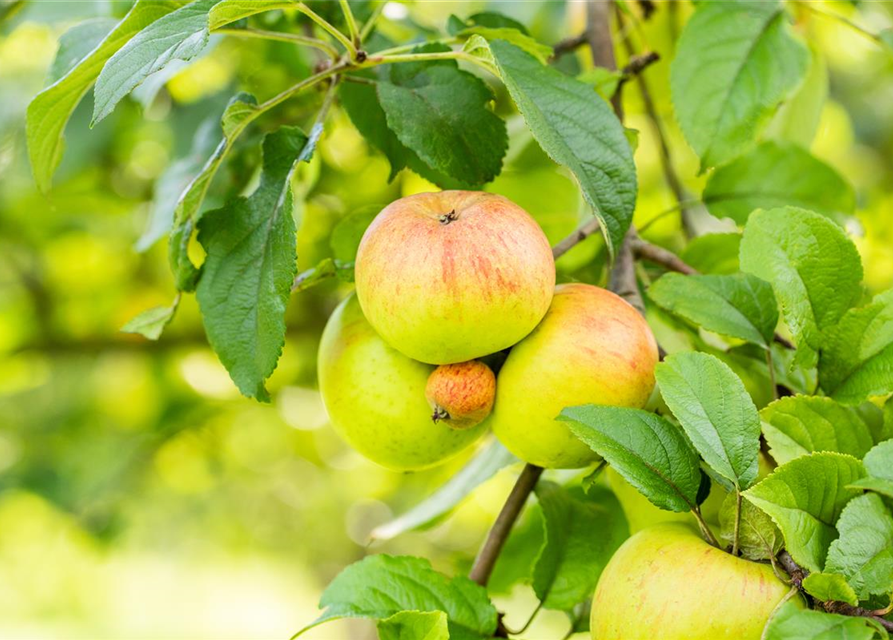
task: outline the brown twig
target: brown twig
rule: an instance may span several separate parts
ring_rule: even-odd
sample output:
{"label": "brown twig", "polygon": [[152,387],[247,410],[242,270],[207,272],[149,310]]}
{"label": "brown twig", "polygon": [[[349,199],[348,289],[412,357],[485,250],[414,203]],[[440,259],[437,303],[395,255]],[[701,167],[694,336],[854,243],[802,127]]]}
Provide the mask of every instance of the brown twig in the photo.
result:
{"label": "brown twig", "polygon": [[636,237],[631,241],[631,247],[633,252],[636,257],[664,267],[669,270],[689,275],[698,274],[697,270],[686,263],[669,250]]}
{"label": "brown twig", "polygon": [[564,55],[573,51],[588,42],[588,35],[586,30],[578,35],[561,40],[553,48],[553,53],[550,60],[554,62]]}
{"label": "brown twig", "polygon": [[556,244],[552,250],[554,259],[557,259],[563,255],[580,242],[598,231],[600,227],[599,220],[596,217],[586,220],[582,223],[569,235]]}
{"label": "brown twig", "polygon": [[469,575],[470,579],[481,585],[486,586],[499,555],[515,522],[534,487],[543,472],[543,468],[530,464],[526,464],[509,495],[476,558]]}
{"label": "brown twig", "polygon": [[[818,602],[820,607],[827,612],[856,617],[865,617],[873,620],[882,626],[888,631],[893,631],[893,622],[878,615],[876,611],[837,601]],[[797,564],[787,551],[781,551],[776,558],[791,578],[792,585],[802,590],[802,582],[809,573]]]}

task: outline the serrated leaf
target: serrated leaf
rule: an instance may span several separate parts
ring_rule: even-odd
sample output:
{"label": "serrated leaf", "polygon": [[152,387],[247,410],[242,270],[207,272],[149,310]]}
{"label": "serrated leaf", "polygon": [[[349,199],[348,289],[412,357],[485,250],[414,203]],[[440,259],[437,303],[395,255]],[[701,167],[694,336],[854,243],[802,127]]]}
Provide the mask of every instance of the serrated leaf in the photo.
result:
{"label": "serrated leaf", "polygon": [[448,621],[446,613],[439,611],[428,612],[412,611],[403,611],[381,621],[377,625],[380,640],[449,640],[450,636],[448,628]]}
{"label": "serrated leaf", "polygon": [[591,87],[540,63],[533,57],[504,40],[495,40],[489,44],[502,78],[533,136],[550,158],[571,170],[579,183],[584,197],[601,223],[600,228],[607,242],[609,253],[612,257],[620,246],[631,222],[637,194],[636,170],[631,151],[622,126],[607,103],[592,91]]}
{"label": "serrated leaf", "polygon": [[463,46],[462,51],[485,63],[490,71],[498,76],[498,71],[495,65],[495,60],[490,49],[489,43],[482,35],[472,34],[465,42]]}
{"label": "serrated leaf", "polygon": [[855,592],[844,576],[837,573],[812,573],[803,580],[802,584],[807,593],[822,602],[833,601],[845,602],[854,606],[858,604],[858,599]]}
{"label": "serrated leaf", "polygon": [[676,115],[686,139],[701,159],[701,170],[727,162],[750,147],[781,101],[795,88],[806,73],[808,62],[808,49],[791,35],[782,6],[778,1],[751,2],[745,1],[701,2],[681,34],[671,69],[670,85]]}
{"label": "serrated leaf", "polygon": [[322,623],[341,618],[368,618],[382,620],[404,611],[431,612],[441,611],[447,614],[450,640],[473,640],[490,638],[496,629],[497,612],[489,600],[485,589],[464,577],[449,578],[433,570],[427,559],[404,556],[372,555],[347,567],[331,582],[322,595],[319,606],[325,610],[315,621],[298,632],[297,636]]}
{"label": "serrated leaf", "polygon": [[120,330],[125,333],[133,333],[141,335],[150,340],[157,340],[161,335],[163,331],[173,318],[178,307],[179,301],[179,295],[170,306],[160,306],[152,308],[142,312],[125,324]]}
{"label": "serrated leaf", "polygon": [[[738,534],[738,548],[743,557],[754,561],[767,560],[775,557],[785,544],[780,531],[768,515],[746,500],[742,500]],[[729,545],[733,545],[734,539],[736,512],[736,495],[733,491],[726,496],[719,510],[720,538]]]}
{"label": "serrated leaf", "polygon": [[204,215],[199,226],[199,240],[207,252],[202,277],[197,288],[197,296],[209,342],[243,394],[264,401],[270,399],[263,383],[274,370],[285,342],[285,312],[296,271],[296,232],[292,211],[290,180],[293,169],[308,145],[308,137],[296,127],[283,127],[265,138],[263,148],[263,169],[260,185],[250,197],[236,199],[222,208]]}
{"label": "serrated leaf", "polygon": [[745,224],[751,213],[758,209],[769,209],[788,205],[808,209],[827,216],[852,214],[855,207],[855,195],[852,187],[830,166],[814,157],[806,150],[791,143],[767,141],[727,165],[718,168],[708,179],[702,198],[712,215],[720,218],[727,217],[741,225]]}
{"label": "serrated leaf", "polygon": [[767,348],[772,341],[778,318],[777,304],[771,285],[755,276],[741,273],[730,275],[684,275],[676,273],[666,273],[648,288],[648,295],[654,302],[671,312],[705,329],[730,337],[748,341]]}
{"label": "serrated leaf", "polygon": [[218,0],[197,0],[157,20],[140,31],[107,61],[97,79],[94,91],[94,106],[92,124],[96,124],[108,115],[123,98],[152,74],[161,70],[170,62],[176,60],[188,61],[198,55],[208,43],[209,33],[207,23],[207,13]]}
{"label": "serrated leaf", "polygon": [[282,9],[295,8],[297,3],[293,0],[220,0],[210,11],[208,17],[208,28],[213,31],[238,20],[267,11]]}
{"label": "serrated leaf", "polygon": [[846,505],[837,523],[840,537],[830,545],[825,571],[842,574],[854,591],[853,599],[867,600],[870,595],[886,596],[893,593],[893,516],[880,497],[874,494],[867,494],[855,498]]}
{"label": "serrated leaf", "polygon": [[508,42],[531,55],[541,63],[545,65],[553,52],[552,48],[539,42],[516,28],[504,27],[473,26],[462,30],[456,36],[461,37],[470,37],[476,35],[483,38],[488,42],[498,39]]}
{"label": "serrated leaf", "polygon": [[743,493],[744,497],[768,514],[779,527],[784,535],[786,549],[798,564],[813,572],[821,571],[830,545],[838,536],[834,526],[843,508],[849,500],[858,495],[858,491],[845,487],[866,474],[862,463],[849,455],[821,451],[797,458],[779,467],[770,475]]}
{"label": "serrated leaf", "polygon": [[698,457],[680,429],[659,416],[642,410],[592,405],[564,408],[557,419],[567,421],[573,433],[609,463],[625,479],[656,506],[662,509],[678,512],[688,511],[696,505],[701,479]]}
{"label": "serrated leaf", "polygon": [[544,516],[545,533],[544,544],[534,566],[533,587],[544,608],[567,611],[592,594],[602,571],[614,553],[629,535],[628,527],[622,508],[614,495],[608,489],[600,488],[587,495],[579,488],[569,490],[553,482],[541,481],[536,485],[536,494]]}
{"label": "serrated leaf", "polygon": [[497,12],[479,12],[468,16],[464,21],[455,15],[451,15],[447,27],[448,34],[455,36],[463,30],[468,28],[478,26],[496,29],[505,28],[514,29],[525,35],[529,35],[527,28],[521,23],[514,19]]}
{"label": "serrated leaf", "polygon": [[878,633],[886,639],[886,633],[875,623],[866,618],[833,614],[812,610],[805,610],[789,602],[781,606],[770,619],[762,635],[762,640],[872,640]]}
{"label": "serrated leaf", "polygon": [[138,32],[158,19],[182,6],[185,2],[178,0],[139,0],[111,32],[63,77],[37,95],[28,106],[26,130],[29,156],[35,180],[39,189],[45,192],[50,188],[53,174],[61,160],[64,150],[64,128],[78,103],[96,79],[107,60]]}
{"label": "serrated leaf", "polygon": [[392,520],[373,529],[369,537],[374,540],[389,540],[405,532],[420,528],[433,522],[451,511],[478,486],[495,475],[497,471],[519,460],[495,439],[483,449],[447,482],[423,501],[405,513]]}
{"label": "serrated leaf", "polygon": [[795,458],[814,452],[829,451],[849,454],[860,460],[874,444],[870,429],[855,410],[840,405],[830,398],[816,396],[797,395],[782,398],[771,403],[760,411],[763,433],[770,448],[770,454],[780,466]]}
{"label": "serrated leaf", "polygon": [[410,149],[430,168],[469,186],[482,185],[493,180],[500,172],[508,143],[505,122],[486,106],[493,98],[492,92],[484,82],[475,76],[460,69],[454,60],[388,65],[388,81],[377,83],[376,88],[379,102],[385,114],[388,128],[394,133],[401,144]]}
{"label": "serrated leaf", "polygon": [[867,453],[863,461],[868,476],[855,481],[849,485],[854,488],[866,489],[893,498],[893,440],[888,440],[878,444]]}
{"label": "serrated leaf", "polygon": [[100,44],[117,24],[117,20],[110,18],[94,18],[78,23],[60,36],[58,49],[48,74],[48,83],[51,84],[56,82],[68,73],[83,59]]}
{"label": "serrated leaf", "polygon": [[237,137],[258,113],[255,108],[256,100],[249,94],[239,93],[231,99],[221,119],[221,127],[224,133],[223,139],[218,143],[210,157],[205,161],[200,172],[191,181],[178,199],[173,217],[174,222],[169,241],[169,261],[178,290],[191,291],[195,288],[199,272],[188,256],[188,244],[197,222],[201,206],[210,184]]}
{"label": "serrated leaf", "polygon": [[724,363],[716,357],[701,352],[684,352],[670,356],[657,366],[656,375],[662,397],[681,424],[695,448],[710,467],[739,489],[747,489],[757,477],[760,427],[759,415],[740,378]]}
{"label": "serrated leaf", "polygon": [[861,260],[855,246],[840,227],[819,214],[791,207],[757,211],[751,215],[745,228],[740,248],[741,269],[770,282],[782,307],[785,319],[795,338],[798,349],[796,362],[812,366],[817,360],[817,351],[823,349],[825,332],[836,324],[860,294],[859,284],[862,278]]}
{"label": "serrated leaf", "polygon": [[381,209],[379,205],[373,205],[354,212],[341,219],[333,228],[329,240],[329,244],[335,258],[343,262],[353,262],[356,258],[357,251],[361,240],[366,230]]}
{"label": "serrated leaf", "polygon": [[827,332],[828,339],[823,347],[819,362],[819,382],[824,391],[839,401],[848,404],[857,404],[872,396],[889,394],[893,389],[893,290],[889,290],[874,297],[870,305],[847,311],[838,324]]}

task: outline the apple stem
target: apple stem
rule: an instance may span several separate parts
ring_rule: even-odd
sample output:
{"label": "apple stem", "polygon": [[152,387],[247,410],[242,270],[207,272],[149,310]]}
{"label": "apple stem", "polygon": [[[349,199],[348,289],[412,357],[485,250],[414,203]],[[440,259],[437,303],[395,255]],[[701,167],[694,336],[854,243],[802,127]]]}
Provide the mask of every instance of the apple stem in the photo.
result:
{"label": "apple stem", "polygon": [[458,219],[458,215],[454,209],[448,213],[440,215],[438,219],[441,224],[445,226]]}
{"label": "apple stem", "polygon": [[722,548],[720,544],[703,518],[703,517],[698,506],[694,506],[691,511],[697,520],[702,534],[708,543],[715,547]]}

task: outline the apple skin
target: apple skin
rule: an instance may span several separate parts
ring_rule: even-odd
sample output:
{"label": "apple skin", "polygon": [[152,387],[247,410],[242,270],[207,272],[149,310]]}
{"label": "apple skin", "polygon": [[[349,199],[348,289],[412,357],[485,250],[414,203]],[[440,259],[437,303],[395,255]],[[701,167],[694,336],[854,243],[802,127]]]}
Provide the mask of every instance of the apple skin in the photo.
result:
{"label": "apple skin", "polygon": [[616,552],[600,576],[593,600],[590,625],[592,640],[715,640],[721,638],[740,640],[759,640],[768,618],[791,588],[775,577],[771,566],[738,558],[706,543],[691,525],[667,523],[642,530],[631,537]]}
{"label": "apple skin", "polygon": [[341,303],[331,315],[322,336],[318,358],[318,376],[320,391],[332,425],[345,441],[367,458],[387,468],[402,471],[420,470],[443,462],[471,445],[485,432],[483,426],[460,431],[432,421],[431,412],[425,397],[426,383],[434,367],[412,360],[386,344],[365,319],[356,296],[352,295]]}
{"label": "apple skin", "polygon": [[454,429],[468,429],[482,422],[491,412],[495,398],[496,378],[489,366],[482,362],[474,360],[466,362],[438,366],[429,376],[426,386],[426,398],[432,410],[432,418],[437,422],[441,422]]}
{"label": "apple skin", "polygon": [[468,361],[512,346],[533,330],[549,308],[555,282],[555,267],[549,242],[540,227],[523,209],[501,196],[481,192],[447,191],[407,196],[389,205],[373,220],[360,242],[355,265],[356,291],[367,319],[387,343],[415,360],[433,364],[447,364]]}
{"label": "apple skin", "polygon": [[534,331],[512,349],[497,378],[496,400],[493,412],[487,421],[500,441],[514,454],[527,462],[548,468],[580,468],[599,458],[594,452],[574,436],[566,424],[555,419],[565,407],[592,404],[640,408],[646,403],[655,385],[654,369],[658,361],[657,344],[643,317],[623,299],[607,290],[587,284],[574,283],[557,286],[549,312]]}

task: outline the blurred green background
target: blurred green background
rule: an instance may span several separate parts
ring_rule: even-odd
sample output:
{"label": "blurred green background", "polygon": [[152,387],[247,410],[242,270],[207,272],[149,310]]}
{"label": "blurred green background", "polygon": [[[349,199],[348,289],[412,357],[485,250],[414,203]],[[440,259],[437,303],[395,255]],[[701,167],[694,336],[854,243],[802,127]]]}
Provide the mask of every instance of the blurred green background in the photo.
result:
{"label": "blurred green background", "polygon": [[[240,88],[267,98],[309,72],[313,55],[286,44],[216,38],[211,51],[185,69],[155,78],[91,131],[92,94],[87,95],[66,129],[67,151],[50,194],[37,193],[28,165],[24,131],[26,104],[43,88],[61,33],[84,18],[122,16],[128,2],[28,2],[0,24],[0,638],[285,638],[314,617],[320,590],[341,568],[366,554],[369,530],[414,505],[452,475],[464,460],[425,473],[401,474],[383,470],[348,449],[330,429],[315,383],[316,348],[326,317],[350,286],[331,283],[295,296],[289,310],[288,342],[270,385],[274,402],[263,405],[241,398],[206,343],[195,301],[187,296],[171,326],[157,344],[118,331],[125,322],[148,307],[170,303],[175,290],[167,269],[165,243],[150,220],[161,219],[217,134],[216,122],[228,96]],[[853,182],[858,196],[858,217],[846,223],[857,238],[871,292],[893,286],[893,55],[840,24],[803,12],[796,23],[817,50],[816,101],[793,117],[819,122],[811,150]],[[328,241],[332,226],[346,215],[378,209],[395,198],[432,187],[406,170],[388,185],[388,162],[368,148],[342,111],[334,111],[314,160],[296,178],[299,268],[305,270],[331,254]],[[509,117],[511,145],[504,174],[488,187],[517,201],[538,219],[554,243],[587,215],[571,176],[544,157],[517,116]],[[509,468],[481,487],[454,515],[426,531],[409,533],[368,550],[422,555],[448,573],[466,570],[513,481],[517,468]],[[681,250],[678,212],[662,215],[675,204],[662,179],[655,140],[634,82],[625,88],[628,126],[640,131],[636,157],[641,185],[636,218],[647,239]],[[667,88],[673,37],[691,8],[660,3],[656,14],[637,31],[643,50],[658,50],[664,59],[646,72],[672,143],[676,167],[692,193],[701,192],[696,160],[673,123]],[[311,123],[321,96],[307,95],[276,110],[246,134],[211,191],[210,207],[252,187],[260,137],[283,123]],[[583,29],[585,8],[578,3],[497,2],[489,6],[523,21],[541,41],[552,44]],[[441,30],[449,14],[481,11],[488,3],[428,2],[389,7],[384,35],[399,43],[423,30]],[[561,278],[601,282],[604,249],[594,237],[560,260]],[[531,589],[517,587],[495,597],[510,626],[519,627],[536,604]],[[340,622],[315,629],[307,638],[374,638],[372,624]],[[568,626],[562,613],[545,612],[526,637],[561,637]],[[854,18],[876,31],[891,24],[889,5],[867,2]],[[582,50],[560,62],[571,73],[589,68],[588,52]],[[696,220],[701,231],[734,230],[701,212]],[[829,7],[853,16],[849,2]],[[289,17],[269,14],[270,29]],[[511,114],[503,92],[497,108]]]}

